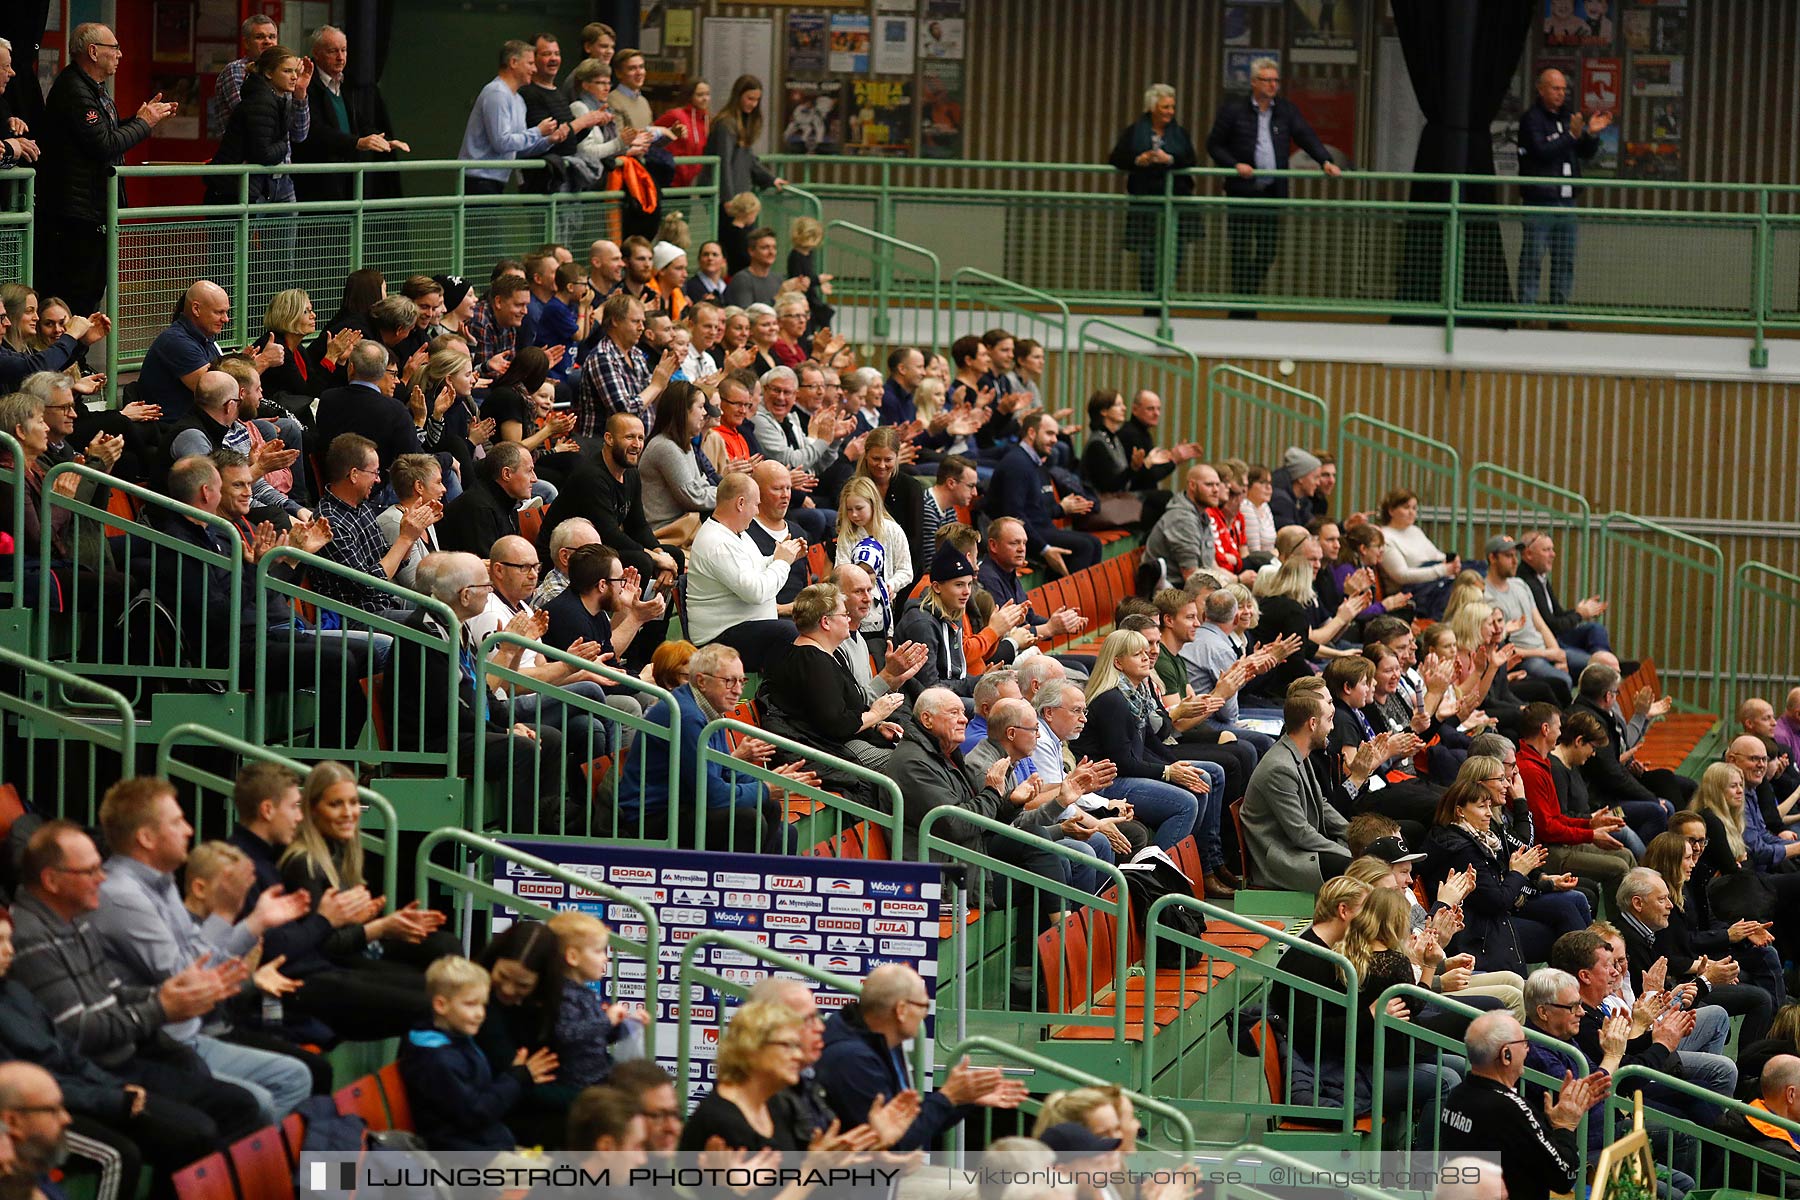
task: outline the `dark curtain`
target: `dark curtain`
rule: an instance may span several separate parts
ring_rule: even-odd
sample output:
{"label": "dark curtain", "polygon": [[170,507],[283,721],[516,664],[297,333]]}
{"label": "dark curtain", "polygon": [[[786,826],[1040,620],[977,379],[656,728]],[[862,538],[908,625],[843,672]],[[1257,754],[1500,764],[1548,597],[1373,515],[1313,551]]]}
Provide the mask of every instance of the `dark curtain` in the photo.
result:
{"label": "dark curtain", "polygon": [[638,0],[596,0],[592,5],[593,19],[611,26],[615,32],[617,48],[638,46],[640,12]]}
{"label": "dark curtain", "polygon": [[351,52],[346,74],[348,85],[360,88],[374,87],[384,73],[390,50],[393,23],[392,0],[349,0],[346,18],[346,36]]}
{"label": "dark curtain", "polygon": [[[1495,167],[1489,129],[1519,63],[1540,0],[1392,0],[1395,24],[1418,103],[1426,119],[1413,168],[1418,173],[1493,175]],[[1497,220],[1484,218],[1463,222],[1463,304],[1502,305],[1511,303],[1512,287]],[[1442,294],[1443,226],[1439,219],[1408,222],[1398,293],[1402,300],[1434,302]],[[1450,184],[1423,181],[1412,183],[1409,198],[1415,202],[1444,202],[1449,198]],[[1475,204],[1497,203],[1497,187],[1465,184],[1460,199]]]}

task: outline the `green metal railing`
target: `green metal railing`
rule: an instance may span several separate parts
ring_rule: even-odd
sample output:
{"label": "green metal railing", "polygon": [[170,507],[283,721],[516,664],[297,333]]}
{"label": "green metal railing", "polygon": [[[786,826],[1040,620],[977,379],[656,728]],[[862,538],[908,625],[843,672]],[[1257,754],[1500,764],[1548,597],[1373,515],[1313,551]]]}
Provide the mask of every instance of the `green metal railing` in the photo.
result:
{"label": "green metal railing", "polygon": [[1384,492],[1397,488],[1408,488],[1420,496],[1421,524],[1432,532],[1434,542],[1454,554],[1454,538],[1461,528],[1459,511],[1463,498],[1464,480],[1460,453],[1450,445],[1389,422],[1358,413],[1347,413],[1339,420],[1337,454],[1340,479],[1341,512],[1375,511]]}
{"label": "green metal railing", "polygon": [[943,296],[943,271],[937,253],[889,234],[841,220],[831,220],[825,228],[835,299],[840,308],[859,304],[868,308],[871,322],[864,334],[865,343],[916,346],[929,351],[940,350],[941,303]]}
{"label": "green metal railing", "polygon": [[1734,712],[1736,705],[1752,695],[1766,697],[1780,712],[1786,692],[1800,673],[1796,647],[1800,647],[1800,576],[1755,560],[1741,563],[1733,574],[1731,606],[1725,619],[1728,630],[1727,675],[1720,701],[1720,713]]}
{"label": "green metal railing", "polygon": [[[1749,338],[1751,365],[1767,365],[1766,331],[1800,326],[1800,286],[1773,266],[1800,247],[1800,190],[1790,185],[1717,184],[1599,178],[1563,181],[1580,190],[1576,209],[1551,212],[1519,202],[1528,179],[1355,171],[1330,180],[1313,171],[1282,171],[1293,193],[1286,199],[1235,199],[1218,191],[1236,172],[1211,166],[1186,172],[1199,186],[1194,197],[1159,196],[1127,197],[1114,170],[1107,165],[778,155],[766,159],[841,211],[848,207],[872,228],[928,246],[948,260],[975,266],[1077,304],[1113,304],[1152,309],[1165,336],[1171,310],[1245,310],[1441,320],[1448,351],[1459,324],[1472,320],[1619,320],[1661,328],[1729,330]],[[1519,248],[1527,227],[1547,220],[1571,222],[1578,234],[1574,290],[1562,304],[1519,302]],[[1201,247],[1242,246],[1257,238],[1269,239],[1274,261],[1261,277],[1243,270],[1240,254],[1200,253]],[[1413,200],[1415,184],[1434,192],[1436,200]]]}
{"label": "green metal railing", "polygon": [[[813,981],[832,991],[859,999],[863,983],[811,965],[728,932],[704,929],[682,947],[677,975],[679,998],[677,1007],[679,1052],[675,1086],[684,1103],[690,1090],[689,1066],[695,1039],[693,1035],[693,1005],[697,992],[743,999],[752,987],[723,977],[697,964],[699,952],[710,947],[731,950],[772,968],[770,972]],[[922,1089],[927,1042],[922,1036],[914,1044],[914,1074]],[[721,1003],[718,1007],[718,1023],[722,1029],[727,1018]]]}
{"label": "green metal railing", "polygon": [[[1029,1068],[1033,1075],[1047,1075],[1057,1082],[1055,1088],[1107,1088],[1120,1086],[1116,1081],[1072,1068],[1063,1062],[987,1036],[973,1036],[949,1047],[943,1053],[943,1068],[948,1069],[967,1056],[988,1055],[1019,1067]],[[1121,1087],[1137,1112],[1153,1114],[1174,1137],[1173,1150],[1178,1151],[1184,1160],[1191,1160],[1199,1142],[1192,1123],[1187,1114],[1173,1104],[1144,1092]],[[1035,1077],[1029,1089],[1035,1094],[1048,1092],[1052,1088],[1039,1085]]]}
{"label": "green metal railing", "polygon": [[1588,585],[1593,571],[1593,521],[1590,503],[1580,494],[1491,462],[1481,461],[1468,470],[1463,503],[1464,528],[1460,546],[1472,554],[1479,551],[1490,537],[1503,534],[1517,538],[1530,528],[1553,536],[1557,553],[1556,584],[1564,602],[1570,605],[1592,593]]}
{"label": "green metal railing", "polygon": [[[1069,423],[1085,433],[1089,423],[1086,408],[1088,398],[1101,387],[1118,387],[1129,401],[1138,390],[1152,390],[1164,400],[1164,411],[1160,429],[1170,442],[1198,441],[1201,436],[1201,369],[1198,354],[1165,338],[1146,334],[1106,318],[1092,317],[1082,321],[1070,349],[1079,359],[1072,372],[1065,364],[1065,372],[1076,381],[1060,406],[1074,410]],[[1096,355],[1123,360],[1123,372],[1111,364],[1103,368]]]}
{"label": "green metal railing", "polygon": [[[467,195],[464,170],[477,167],[536,168],[542,161],[425,160],[402,162],[263,166],[186,164],[122,167],[119,175],[132,178],[230,178],[236,191],[232,203],[119,208],[111,191],[107,216],[109,261],[115,266],[107,299],[115,333],[106,340],[109,397],[121,370],[135,368],[190,282],[209,278],[226,288],[234,304],[230,325],[219,340],[229,347],[243,346],[261,333],[261,316],[276,291],[299,286],[318,299],[338,294],[346,273],[366,266],[381,269],[392,282],[413,273],[456,273],[484,279],[495,261],[552,240],[583,247],[596,237],[614,235],[621,192]],[[350,179],[353,194],[345,201],[251,202],[250,179],[271,176],[334,175]],[[712,184],[661,191],[663,209],[684,208],[696,246],[712,236],[718,201]],[[372,177],[414,176],[440,172],[447,187],[441,194],[371,198],[366,194]],[[680,163],[715,165],[712,158],[694,158]]]}
{"label": "green metal railing", "polygon": [[[956,975],[957,1038],[973,1034],[1017,1035],[1020,1028],[1089,1026],[1111,1030],[1110,1041],[1063,1043],[1063,1049],[1101,1052],[1110,1066],[1123,1071],[1127,1064],[1127,1005],[1115,1002],[1109,1015],[1086,1011],[1093,988],[1082,986],[1109,973],[1122,989],[1129,969],[1128,940],[1131,926],[1128,887],[1119,868],[1039,835],[947,804],[932,809],[922,820],[912,858],[919,862],[947,862],[963,868],[946,876],[947,915],[951,918],[951,961],[964,967]],[[1038,949],[1041,935],[1057,932],[1048,942],[1063,951],[1069,939],[1064,923],[1069,911],[1086,907],[1114,931],[1112,951],[1102,956],[1092,936],[1063,979],[1046,980],[1041,972]],[[1071,864],[1092,868],[1112,892],[1099,896],[1004,861],[991,853],[996,839],[1016,843]],[[971,906],[987,909],[972,926],[963,920],[963,906],[968,896],[977,898]],[[962,825],[962,837],[977,836],[982,848],[965,846],[942,829]],[[1030,988],[1022,995],[1015,986],[1015,974],[1030,973]],[[991,893],[999,902],[988,906],[981,899]],[[1065,962],[1068,955],[1054,953],[1051,962]],[[939,1041],[949,1031],[939,1026]]]}
{"label": "green metal railing", "polygon": [[1318,1189],[1328,1189],[1359,1200],[1398,1200],[1399,1195],[1418,1196],[1418,1192],[1387,1192],[1363,1183],[1344,1180],[1332,1164],[1298,1157],[1261,1145],[1250,1144],[1236,1147],[1226,1152],[1220,1160],[1217,1173],[1219,1181],[1212,1192],[1220,1200],[1288,1200],[1297,1195],[1311,1194]]}
{"label": "green metal railing", "polygon": [[[1409,1070],[1422,1066],[1441,1073],[1448,1057],[1456,1060],[1450,1064],[1460,1075],[1466,1073],[1468,1062],[1462,1040],[1438,1033],[1413,1020],[1398,1019],[1387,1012],[1388,1001],[1397,998],[1408,1000],[1416,1011],[1427,1004],[1461,1018],[1475,1020],[1483,1011],[1447,995],[1406,984],[1397,984],[1385,990],[1375,1003],[1372,1085],[1371,1133],[1377,1146],[1397,1142],[1404,1152],[1440,1154],[1441,1123],[1434,1119],[1427,1123],[1429,1141],[1416,1143],[1414,1117],[1428,1104],[1434,1115],[1443,1097],[1419,1092],[1417,1079],[1409,1074],[1402,1103],[1392,1105],[1386,1077],[1389,1070]],[[1523,1027],[1527,1042],[1562,1054],[1574,1063],[1578,1077],[1585,1077],[1591,1068],[1581,1050],[1529,1026]],[[1597,1119],[1591,1109],[1575,1131],[1578,1161],[1577,1182],[1586,1177],[1589,1120]],[[1521,1081],[1558,1092],[1565,1081],[1527,1066]],[[1405,1125],[1397,1139],[1383,1137],[1387,1123],[1398,1118]]]}
{"label": "green metal railing", "polygon": [[[156,775],[192,785],[200,796],[213,798],[213,807],[229,813],[235,781],[178,758],[175,753],[178,746],[199,745],[227,751],[240,759],[275,764],[293,772],[299,781],[304,781],[311,766],[196,723],[183,723],[166,731],[157,744]],[[366,813],[372,809],[381,819],[379,836],[362,829],[358,835],[365,849],[380,855],[382,865],[382,892],[391,906],[396,903],[399,874],[399,825],[394,807],[380,792],[358,785],[358,795]],[[204,826],[209,806],[198,802],[194,807],[195,842],[224,833],[210,833]]]}
{"label": "green metal railing", "polygon": [[[786,791],[790,805],[796,798],[812,807],[793,834],[798,838],[795,854],[836,853],[824,844],[835,844],[860,822],[883,829],[888,840],[890,860],[904,860],[904,803],[897,783],[885,775],[774,733],[728,717],[720,717],[703,728],[693,769],[697,849],[753,854],[769,842],[767,825],[778,818],[767,798],[759,807],[759,846],[736,845],[737,826],[732,824],[724,840],[708,833],[709,798],[714,787],[729,789],[734,797],[742,779],[754,780],[761,789],[777,788]],[[748,762],[710,744],[720,732],[771,743],[782,756],[803,760],[806,768],[844,777],[872,788],[875,796],[886,802],[886,810],[780,774],[769,767]]]}
{"label": "green metal railing", "polygon": [[1287,448],[1296,446],[1314,452],[1325,449],[1330,437],[1329,405],[1320,397],[1273,379],[1225,363],[1210,369],[1206,384],[1206,420],[1203,446],[1213,462],[1232,456],[1248,462],[1279,466]]}
{"label": "green metal railing", "polygon": [[22,447],[9,431],[0,431],[0,455],[4,456],[5,463],[0,463],[0,480],[9,491],[9,501],[0,517],[6,523],[1,527],[13,540],[13,552],[0,561],[0,607],[15,608],[28,601],[35,601],[36,597],[26,595],[23,565],[27,557],[24,514],[26,499],[25,472],[27,467]]}
{"label": "green metal railing", "polygon": [[[256,566],[255,678],[290,680],[289,703],[276,709],[271,687],[258,687],[252,695],[249,728],[294,758],[307,759],[348,757],[385,766],[429,767],[455,779],[459,768],[458,624],[447,606],[390,582],[292,547],[280,546],[262,555]],[[367,588],[392,603],[388,614],[368,612],[328,597],[315,587],[324,576]],[[336,626],[310,636],[296,636],[270,613],[271,598],[280,598],[303,617],[313,613],[313,623]],[[409,807],[403,815],[407,828],[430,828],[462,816],[461,810],[416,812]],[[417,678],[403,679],[390,658],[403,642],[415,648]],[[405,615],[416,608],[428,612],[444,632],[437,634],[408,625]],[[429,691],[434,658],[441,658],[441,678],[452,685],[434,696]],[[345,714],[365,705],[369,718],[356,728]],[[317,702],[310,708],[296,701],[309,685]],[[381,669],[382,645],[390,646],[388,667]]]}
{"label": "green metal railing", "polygon": [[[96,821],[100,795],[112,781],[136,772],[137,722],[131,704],[122,694],[91,680],[0,646],[0,671],[10,686],[0,687],[0,713],[5,719],[0,734],[0,780],[13,784],[26,804],[91,826]],[[69,804],[72,783],[87,796],[79,812]],[[70,708],[76,697],[82,698],[80,710]]]}
{"label": "green metal railing", "polygon": [[34,219],[36,170],[29,168],[16,167],[0,171],[0,197],[9,202],[0,205],[0,280],[28,281],[34,278]]}
{"label": "green metal railing", "polygon": [[1727,580],[1723,554],[1718,545],[1628,512],[1613,512],[1600,519],[1596,590],[1611,603],[1606,620],[1613,643],[1630,648],[1632,657],[1654,659],[1660,680],[1682,708],[1712,713],[1723,712],[1726,665],[1723,627],[1728,617],[1726,601]]}
{"label": "green metal railing", "polygon": [[1075,407],[1075,424],[1085,426],[1084,402],[1069,388],[1070,355],[1061,351],[1071,345],[1072,334],[1069,305],[1049,293],[1029,288],[981,269],[964,266],[953,272],[949,287],[949,332],[952,337],[960,333],[980,334],[993,327],[1006,328],[1016,340],[1033,339],[1046,347],[1050,361],[1040,385],[1047,408]]}
{"label": "green metal railing", "polygon": [[[1692,1163],[1683,1164],[1676,1150],[1676,1138],[1692,1139],[1701,1162],[1713,1169],[1697,1176],[1701,1186],[1712,1186],[1722,1178],[1732,1192],[1772,1196],[1789,1195],[1795,1185],[1796,1171],[1793,1160],[1733,1138],[1705,1125],[1646,1103],[1643,1111],[1653,1159],[1658,1166],[1673,1164],[1696,1174]],[[1749,1115],[1794,1137],[1800,1134],[1800,1124],[1702,1088],[1690,1082],[1630,1063],[1613,1073],[1613,1089],[1604,1105],[1611,1116],[1631,1117],[1637,1091],[1650,1088],[1704,1104],[1722,1114]]]}
{"label": "green metal railing", "polygon": [[[502,629],[484,639],[477,653],[476,674],[486,687],[506,690],[510,699],[502,701],[489,689],[487,703],[494,709],[510,707],[509,722],[533,729],[538,746],[552,733],[564,749],[561,759],[535,751],[520,759],[531,742],[514,737],[502,747],[489,746],[486,738],[475,739],[471,775],[484,784],[472,790],[468,821],[471,829],[499,830],[502,836],[538,840],[569,838],[612,840],[675,846],[672,828],[666,835],[647,834],[642,821],[646,778],[640,774],[633,809],[640,815],[635,829],[622,816],[625,753],[619,749],[620,739],[653,738],[665,744],[668,763],[668,796],[678,795],[681,748],[679,709],[670,693],[659,686]],[[661,723],[557,683],[547,683],[494,660],[509,646],[533,654],[543,663],[559,664],[603,678],[607,687],[640,699],[644,715],[662,702],[669,719]],[[539,804],[522,810],[512,792],[525,783],[536,797],[590,797],[591,803],[548,812]],[[610,804],[602,804],[600,797],[610,794]]]}
{"label": "green metal railing", "polygon": [[[1257,1033],[1259,1060],[1253,1079],[1210,1061],[1210,1054],[1188,1055],[1189,1034],[1176,1022],[1146,1032],[1138,1075],[1139,1085],[1174,1097],[1181,1110],[1220,1120],[1265,1118],[1351,1134],[1356,1120],[1351,1104],[1321,1100],[1316,1083],[1335,1065],[1357,1061],[1357,1025],[1349,998],[1357,993],[1357,973],[1347,959],[1326,947],[1190,896],[1171,894],[1154,901],[1145,917],[1143,1009],[1148,1018],[1161,1005],[1180,1011],[1188,992],[1202,993],[1195,1003],[1214,1005],[1219,1012],[1236,1013],[1260,998],[1264,1014]],[[1202,939],[1167,924],[1165,915],[1176,908],[1200,915],[1215,935],[1221,927],[1261,935],[1290,953],[1321,960],[1347,982],[1343,991],[1327,987],[1277,963],[1256,958],[1256,950]],[[1179,947],[1184,960],[1195,953],[1206,956],[1198,965],[1158,968],[1159,951],[1166,946]],[[1321,1018],[1303,1030],[1295,1015],[1304,996]],[[1344,1031],[1340,1040],[1326,1037],[1323,1017],[1334,1010]],[[1298,1082],[1304,1075],[1316,1082],[1310,1098],[1304,1096]],[[1277,1095],[1269,1095],[1269,1064],[1280,1081]],[[1277,1006],[1277,991],[1286,1004]]]}
{"label": "green metal railing", "polygon": [[[34,626],[36,656],[80,675],[198,684],[232,692],[239,690],[244,551],[237,529],[227,520],[77,463],[62,463],[44,474],[40,562],[72,561],[74,570],[40,573],[37,613],[42,617],[56,610],[79,615],[64,623],[41,618]],[[225,548],[216,551],[108,511],[102,503],[61,494],[58,484],[72,478],[77,488],[109,489],[207,529]]]}
{"label": "green metal railing", "polygon": [[[415,895],[424,906],[433,882],[463,900],[459,905],[464,914],[463,941],[468,946],[481,915],[473,906],[496,904],[533,919],[546,920],[557,911],[509,891],[482,877],[476,865],[482,858],[515,864],[541,877],[557,880],[571,887],[570,898],[630,908],[641,922],[643,934],[635,938],[610,920],[613,982],[620,980],[622,959],[629,958],[643,962],[646,987],[656,978],[658,949],[664,944],[660,923],[648,902],[621,889],[465,829],[447,826],[427,834],[415,851]],[[648,1021],[645,1033],[645,1055],[654,1057],[657,1025],[655,1003],[646,1003]],[[431,861],[435,850],[448,842],[459,849],[459,870]]]}

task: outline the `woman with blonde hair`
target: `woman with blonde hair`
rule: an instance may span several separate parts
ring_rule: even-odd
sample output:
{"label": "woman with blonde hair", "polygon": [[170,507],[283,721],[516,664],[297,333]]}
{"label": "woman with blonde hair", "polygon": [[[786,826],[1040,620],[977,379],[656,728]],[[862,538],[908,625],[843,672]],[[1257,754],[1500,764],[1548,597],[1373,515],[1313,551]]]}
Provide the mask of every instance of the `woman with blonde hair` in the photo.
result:
{"label": "woman with blonde hair", "polygon": [[785,292],[778,295],[773,306],[777,323],[776,338],[770,349],[777,364],[794,368],[810,359],[810,349],[803,343],[810,318],[810,310],[805,296],[795,292]]}
{"label": "woman with blonde hair", "polygon": [[1135,818],[1151,828],[1154,844],[1169,851],[1192,831],[1197,836],[1208,895],[1228,896],[1234,890],[1217,874],[1224,861],[1218,830],[1226,777],[1218,764],[1183,759],[1174,746],[1175,729],[1161,699],[1154,673],[1155,649],[1143,633],[1118,628],[1103,643],[1085,689],[1088,708],[1087,724],[1070,748],[1079,757],[1111,760],[1117,769],[1116,783],[1107,789],[1134,809]]}
{"label": "woman with blonde hair", "polygon": [[1059,1124],[1072,1123],[1082,1126],[1101,1139],[1123,1139],[1122,1116],[1118,1110],[1113,1091],[1098,1087],[1084,1087],[1051,1093],[1044,1101],[1032,1130],[1032,1137],[1041,1137],[1047,1130]]}
{"label": "woman with blonde hair", "polygon": [[744,189],[723,202],[723,216],[717,225],[717,236],[725,258],[726,276],[734,275],[750,264],[748,241],[749,232],[756,227],[762,212],[761,201],[752,190]]}
{"label": "woman with blonde hair", "polygon": [[1458,612],[1468,604],[1483,600],[1485,596],[1486,582],[1482,574],[1472,570],[1463,570],[1455,577],[1445,594],[1441,620],[1447,623],[1453,623]]}
{"label": "woman with blonde hair", "polygon": [[270,300],[263,319],[264,332],[259,347],[273,342],[283,346],[283,361],[262,372],[264,394],[275,396],[288,395],[315,398],[334,383],[334,377],[362,335],[360,327],[347,327],[326,338],[316,339],[309,348],[305,342],[319,327],[310,295],[303,289],[291,288],[276,293]]}
{"label": "woman with blonde hair", "polygon": [[808,332],[829,328],[836,313],[828,298],[832,293],[832,274],[819,272],[814,257],[824,238],[824,227],[817,218],[803,215],[792,220],[789,232],[790,247],[786,264],[786,279],[804,278],[809,281],[804,293],[809,309]]}
{"label": "woman with blonde hair", "polygon": [[[447,452],[457,460],[463,477],[472,478],[476,462],[475,447],[490,444],[498,434],[498,423],[493,417],[481,418],[473,393],[479,375],[465,341],[453,338],[432,351],[409,392],[409,403],[415,423],[420,425],[420,441],[428,452]],[[446,503],[461,495],[461,481],[453,474],[445,474]]]}
{"label": "woman with blonde hair", "polygon": [[883,637],[893,628],[895,599],[906,596],[915,576],[907,538],[900,526],[887,514],[881,493],[872,478],[852,477],[842,488],[837,506],[836,565],[855,564],[869,573],[875,584],[877,602],[863,618],[859,631]]}
{"label": "woman with blonde hair", "polygon": [[755,354],[749,368],[759,379],[768,372],[781,364],[775,353],[775,346],[781,335],[781,330],[776,310],[772,306],[758,302],[747,305],[744,311],[749,323],[749,344]]}

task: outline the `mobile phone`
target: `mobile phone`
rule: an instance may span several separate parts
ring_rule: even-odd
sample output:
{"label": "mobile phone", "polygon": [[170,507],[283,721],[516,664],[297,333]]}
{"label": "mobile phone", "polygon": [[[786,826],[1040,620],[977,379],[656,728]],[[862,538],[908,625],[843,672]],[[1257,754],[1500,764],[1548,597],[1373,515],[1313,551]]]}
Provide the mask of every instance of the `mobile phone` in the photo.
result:
{"label": "mobile phone", "polygon": [[567,410],[572,409],[572,401],[557,401],[552,404],[551,408],[554,410]]}

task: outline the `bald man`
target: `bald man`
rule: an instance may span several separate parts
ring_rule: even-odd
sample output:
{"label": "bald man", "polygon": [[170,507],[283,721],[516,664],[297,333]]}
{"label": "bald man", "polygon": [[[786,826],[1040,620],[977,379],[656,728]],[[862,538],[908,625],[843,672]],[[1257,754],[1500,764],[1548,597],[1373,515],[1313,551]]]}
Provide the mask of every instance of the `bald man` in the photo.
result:
{"label": "bald man", "polygon": [[[1568,79],[1558,70],[1546,69],[1537,77],[1537,100],[1521,118],[1519,134],[1519,175],[1555,178],[1555,183],[1520,186],[1520,197],[1526,205],[1550,209],[1574,209],[1579,192],[1569,181],[1580,176],[1582,162],[1593,158],[1600,147],[1598,135],[1610,125],[1612,113],[1604,111],[1589,115],[1571,105]],[[1557,308],[1566,305],[1572,290],[1575,259],[1576,228],[1573,217],[1563,213],[1549,213],[1524,220],[1518,271],[1518,298],[1521,305],[1535,305],[1539,297],[1541,264],[1547,248],[1551,258],[1550,305]]]}
{"label": "bald man", "polygon": [[1722,1118],[1717,1131],[1738,1142],[1794,1163],[1784,1170],[1734,1154],[1728,1163],[1715,1163],[1724,1168],[1721,1178],[1706,1179],[1708,1186],[1727,1186],[1753,1194],[1800,1198],[1800,1142],[1792,1132],[1775,1124],[1771,1117],[1791,1122],[1800,1121],[1800,1057],[1780,1053],[1767,1061],[1760,1076],[1759,1098],[1750,1102],[1751,1114],[1728,1113]]}
{"label": "bald man", "polygon": [[[166,425],[182,422],[192,410],[201,380],[227,353],[219,342],[230,324],[231,300],[223,288],[210,280],[198,280],[183,295],[181,308],[172,324],[158,335],[148,349],[139,378],[139,401],[160,406],[162,422]],[[273,340],[256,355],[255,362],[259,372],[282,361],[284,352],[279,342]]]}
{"label": "bald man", "polygon": [[[778,544],[786,540],[805,537],[804,533],[787,520],[792,496],[792,474],[786,466],[773,460],[764,460],[751,471],[760,491],[756,516],[746,531],[751,540],[767,555],[771,555]],[[791,617],[794,600],[809,582],[809,565],[806,556],[800,556],[791,566],[788,579],[777,595],[777,614],[782,617]]]}

